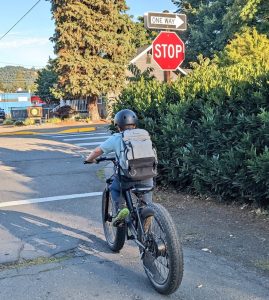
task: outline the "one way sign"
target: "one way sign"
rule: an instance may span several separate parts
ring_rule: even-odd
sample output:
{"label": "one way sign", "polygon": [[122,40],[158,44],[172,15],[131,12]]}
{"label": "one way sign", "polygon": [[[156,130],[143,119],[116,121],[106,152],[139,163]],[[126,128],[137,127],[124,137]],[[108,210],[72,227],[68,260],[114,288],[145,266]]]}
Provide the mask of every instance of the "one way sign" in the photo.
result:
{"label": "one way sign", "polygon": [[149,29],[167,29],[174,30],[183,31],[187,29],[187,19],[185,14],[164,13],[160,13],[151,12],[144,14],[144,19],[145,27]]}

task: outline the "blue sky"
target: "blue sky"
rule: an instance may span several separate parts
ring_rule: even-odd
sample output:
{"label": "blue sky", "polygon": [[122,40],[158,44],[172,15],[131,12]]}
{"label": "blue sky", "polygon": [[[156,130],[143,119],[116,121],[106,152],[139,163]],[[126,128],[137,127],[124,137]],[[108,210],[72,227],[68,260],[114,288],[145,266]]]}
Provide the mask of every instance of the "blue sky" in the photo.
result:
{"label": "blue sky", "polygon": [[[8,34],[0,40],[0,67],[3,67],[7,65],[21,65],[29,68],[32,67],[41,67],[46,65],[49,57],[54,57],[53,50],[53,45],[48,39],[53,35],[54,29],[54,24],[51,19],[50,2],[42,0],[8,33]],[[1,6],[0,29],[0,38],[38,1],[36,0],[2,0]],[[177,9],[171,0],[127,0],[127,5],[131,8],[127,13],[135,17],[142,15],[146,12],[161,12],[165,10],[168,10],[172,12]]]}

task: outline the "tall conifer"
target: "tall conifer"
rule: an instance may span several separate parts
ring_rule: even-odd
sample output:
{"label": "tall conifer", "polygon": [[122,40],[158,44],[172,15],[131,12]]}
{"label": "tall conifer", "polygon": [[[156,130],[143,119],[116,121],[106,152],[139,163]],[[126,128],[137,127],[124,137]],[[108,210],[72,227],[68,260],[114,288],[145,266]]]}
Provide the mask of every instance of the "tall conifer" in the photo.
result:
{"label": "tall conifer", "polygon": [[97,106],[97,100],[99,96],[112,92],[117,93],[125,82],[125,73],[128,63],[134,52],[134,48],[131,42],[133,40],[132,31],[133,24],[129,17],[125,12],[127,8],[125,1],[121,0],[49,0],[52,4],[52,11],[55,22],[55,33],[52,39],[55,44],[55,51],[58,57],[56,69],[59,76],[59,84],[62,88],[66,98],[86,98],[90,99],[89,110],[93,120],[98,120],[99,116]]}
{"label": "tall conifer", "polygon": [[268,0],[203,0],[199,1],[195,0],[171,0],[177,6],[179,11],[187,15],[188,23],[188,31],[182,34],[183,39],[186,43],[187,47],[186,53],[187,57],[187,61],[195,61],[198,55],[201,54],[207,57],[213,57],[215,53],[222,50],[230,40],[232,40],[236,34],[244,32],[246,27],[256,27],[259,33],[263,33],[268,35],[269,25],[269,11]]}

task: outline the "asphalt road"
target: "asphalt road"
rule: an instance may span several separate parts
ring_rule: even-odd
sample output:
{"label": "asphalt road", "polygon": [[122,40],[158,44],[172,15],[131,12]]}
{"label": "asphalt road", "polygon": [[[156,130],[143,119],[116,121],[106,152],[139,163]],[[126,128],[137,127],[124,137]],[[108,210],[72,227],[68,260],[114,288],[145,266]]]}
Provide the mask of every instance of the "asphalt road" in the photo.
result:
{"label": "asphalt road", "polygon": [[212,254],[191,249],[184,248],[185,271],[182,284],[177,292],[167,298],[156,293],[147,279],[138,256],[138,250],[132,242],[128,242],[119,254],[112,253],[106,245],[101,224],[101,193],[104,186],[104,165],[83,165],[83,156],[105,139],[108,134],[103,126],[95,132],[71,134],[66,135],[58,134],[0,137],[0,288],[0,299],[56,299],[146,299],[233,299],[237,300],[260,299],[269,299],[269,283],[267,278]]}

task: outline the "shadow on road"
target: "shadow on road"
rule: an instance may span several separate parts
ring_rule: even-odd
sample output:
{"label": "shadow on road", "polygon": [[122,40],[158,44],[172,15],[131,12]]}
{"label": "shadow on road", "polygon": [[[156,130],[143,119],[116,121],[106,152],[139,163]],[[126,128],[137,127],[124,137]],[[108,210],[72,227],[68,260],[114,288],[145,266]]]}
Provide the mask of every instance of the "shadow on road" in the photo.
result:
{"label": "shadow on road", "polygon": [[9,210],[0,210],[0,227],[5,230],[6,230],[15,237],[22,241],[23,245],[21,248],[21,252],[26,251],[35,251],[42,252],[45,254],[54,255],[61,252],[79,247],[88,251],[101,252],[110,252],[104,240],[91,233],[67,226],[57,222],[26,213]]}
{"label": "shadow on road", "polygon": [[[103,166],[96,166],[86,167],[83,163],[84,159],[80,151],[89,152],[73,145],[63,143],[59,141],[54,141],[46,139],[38,139],[30,137],[23,137],[23,141],[17,137],[9,137],[7,138],[0,138],[0,176],[1,180],[0,189],[0,202],[37,198],[76,194],[81,194],[91,192],[99,192],[103,190],[104,180],[98,178],[95,173]],[[74,215],[74,210],[70,213]],[[66,206],[65,214],[68,208]]]}

